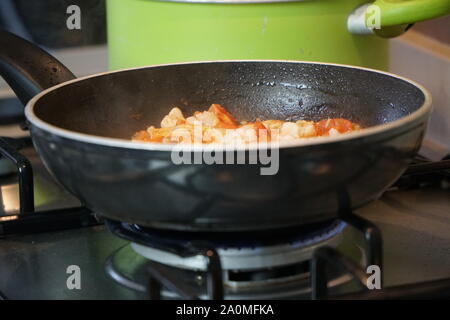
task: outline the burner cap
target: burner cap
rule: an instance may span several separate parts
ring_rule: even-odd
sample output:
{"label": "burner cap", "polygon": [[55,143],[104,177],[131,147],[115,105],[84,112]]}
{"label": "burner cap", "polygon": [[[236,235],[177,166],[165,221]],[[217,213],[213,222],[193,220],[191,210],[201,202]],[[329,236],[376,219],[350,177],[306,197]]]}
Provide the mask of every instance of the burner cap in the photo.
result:
{"label": "burner cap", "polygon": [[262,231],[234,232],[206,232],[176,231],[150,228],[124,222],[120,222],[107,220],[106,224],[113,233],[132,242],[152,247],[168,246],[185,247],[192,243],[204,243],[206,242],[216,248],[241,248],[271,246],[289,243],[295,246],[300,246],[310,242],[318,242],[323,235],[332,232],[336,233],[342,230],[344,223],[339,220],[331,220],[324,222],[288,228]]}

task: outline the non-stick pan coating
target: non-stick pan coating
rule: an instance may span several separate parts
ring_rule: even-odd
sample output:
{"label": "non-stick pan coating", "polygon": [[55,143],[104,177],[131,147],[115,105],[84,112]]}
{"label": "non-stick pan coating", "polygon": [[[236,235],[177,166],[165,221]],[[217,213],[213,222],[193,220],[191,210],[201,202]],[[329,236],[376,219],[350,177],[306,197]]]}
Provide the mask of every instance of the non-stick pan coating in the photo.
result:
{"label": "non-stick pan coating", "polygon": [[36,115],[50,124],[70,130],[100,136],[128,139],[137,131],[145,128],[151,124],[159,124],[163,116],[174,106],[178,106],[187,114],[206,108],[212,103],[220,103],[240,120],[269,119],[297,120],[304,119],[317,121],[329,117],[341,117],[350,119],[366,127],[393,121],[409,114],[419,108],[425,99],[420,90],[409,83],[382,74],[329,65],[286,63],[281,62],[267,63],[250,62],[248,63],[213,63],[174,65],[127,71],[109,74],[59,88],[40,99],[35,109]]}

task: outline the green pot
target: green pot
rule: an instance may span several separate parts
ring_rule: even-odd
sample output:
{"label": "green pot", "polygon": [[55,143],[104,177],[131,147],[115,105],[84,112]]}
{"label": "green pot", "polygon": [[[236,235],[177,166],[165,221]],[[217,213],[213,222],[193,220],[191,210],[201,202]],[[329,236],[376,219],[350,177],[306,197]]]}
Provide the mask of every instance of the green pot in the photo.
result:
{"label": "green pot", "polygon": [[385,37],[400,35],[414,22],[432,18],[450,13],[450,0],[377,0],[372,4],[366,4],[366,0],[319,0],[299,1],[229,0],[193,1],[107,0],[108,41],[110,65],[111,69],[179,62],[207,60],[254,59],[307,60],[357,65],[380,69],[388,69],[388,42]]}

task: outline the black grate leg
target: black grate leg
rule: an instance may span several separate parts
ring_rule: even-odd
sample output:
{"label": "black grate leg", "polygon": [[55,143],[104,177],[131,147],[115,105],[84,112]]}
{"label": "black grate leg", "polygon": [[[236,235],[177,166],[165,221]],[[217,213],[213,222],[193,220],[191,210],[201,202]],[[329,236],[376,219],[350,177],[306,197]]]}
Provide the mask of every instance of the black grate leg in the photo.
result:
{"label": "black grate leg", "polygon": [[0,154],[10,160],[16,165],[18,173],[19,184],[20,214],[34,212],[34,197],[33,178],[33,174],[32,167],[28,159],[21,154],[13,147],[9,144],[5,138],[0,138]]}
{"label": "black grate leg", "polygon": [[338,194],[339,210],[339,217],[344,221],[358,230],[363,234],[366,244],[367,265],[375,265],[379,266],[380,270],[383,270],[383,252],[381,231],[371,222],[353,213],[351,209],[351,202],[347,191],[344,189]]}
{"label": "black grate leg", "polygon": [[[366,250],[367,260],[367,265],[377,265],[383,271],[383,255],[382,240],[381,231],[372,223],[352,213],[350,213],[341,219],[361,232],[364,236],[368,249]],[[382,284],[382,277],[381,282]]]}
{"label": "black grate leg", "polygon": [[358,286],[362,289],[367,289],[367,282],[368,276],[361,266],[343,255],[335,249],[330,247],[323,247],[315,250],[313,256],[311,264],[311,285],[312,299],[315,300],[328,298],[328,268],[332,268],[337,271],[350,273],[357,282]]}
{"label": "black grate leg", "polygon": [[205,249],[204,255],[207,259],[208,263],[207,264],[207,290],[209,298],[215,300],[223,300],[224,296],[223,279],[223,272],[221,267],[220,258],[218,254],[215,249]]}
{"label": "black grate leg", "polygon": [[[148,265],[149,281],[147,290],[151,299],[161,299],[161,289],[164,287],[178,294],[182,299],[191,300],[201,299],[192,290],[181,281],[173,271],[160,264],[149,261]],[[206,267],[207,279],[207,298],[215,300],[222,300],[224,296],[222,273],[220,258],[215,249],[208,245],[204,244],[199,245],[190,243],[186,249],[187,251],[177,253],[183,257],[194,256],[201,255],[205,257],[207,263]]]}
{"label": "black grate leg", "polygon": [[[328,280],[327,268],[332,267],[341,272],[349,272],[358,282],[359,286],[366,290],[368,277],[365,268],[345,257],[335,249],[326,247],[315,250],[311,264],[311,273],[312,299],[328,298],[328,290],[327,286]],[[383,271],[383,253],[381,232],[373,223],[358,216],[352,212],[350,198],[344,187],[343,191],[338,192],[339,214],[340,219],[344,221],[358,230],[363,234],[366,244],[367,266],[372,265],[376,265]],[[383,281],[382,272],[380,281],[382,286]]]}

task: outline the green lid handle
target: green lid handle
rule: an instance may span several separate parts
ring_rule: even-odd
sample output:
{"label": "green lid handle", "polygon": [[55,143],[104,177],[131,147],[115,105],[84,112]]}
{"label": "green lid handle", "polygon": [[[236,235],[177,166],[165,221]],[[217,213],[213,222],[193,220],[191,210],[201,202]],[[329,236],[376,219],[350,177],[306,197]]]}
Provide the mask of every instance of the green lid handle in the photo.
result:
{"label": "green lid handle", "polygon": [[351,33],[358,34],[375,34],[384,37],[390,37],[397,36],[405,32],[413,23],[430,19],[450,14],[450,0],[375,0],[374,2],[365,4],[359,7],[351,13],[347,21],[348,29]]}

